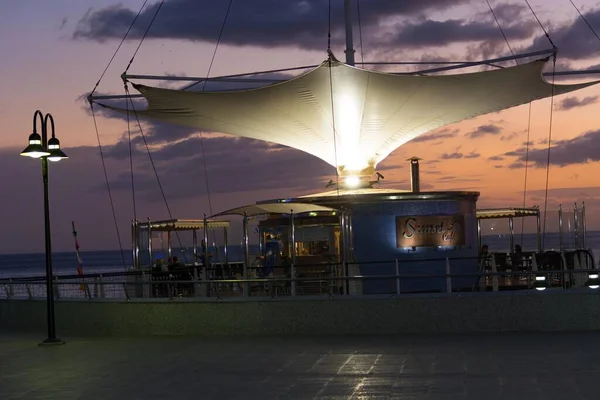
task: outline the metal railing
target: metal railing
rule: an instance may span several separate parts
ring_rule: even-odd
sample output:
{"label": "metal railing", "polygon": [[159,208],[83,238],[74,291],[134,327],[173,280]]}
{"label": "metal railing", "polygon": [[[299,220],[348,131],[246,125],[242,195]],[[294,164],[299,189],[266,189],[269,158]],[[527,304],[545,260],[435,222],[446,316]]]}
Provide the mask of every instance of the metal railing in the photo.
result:
{"label": "metal railing", "polygon": [[[565,257],[555,264],[550,263],[543,255],[521,256],[517,259],[513,256],[491,255],[486,257],[453,259],[443,258],[413,260],[404,262],[400,260],[342,264],[336,263],[292,266],[276,268],[272,275],[260,278],[261,267],[249,267],[246,272],[247,277],[243,278],[243,265],[207,268],[194,266],[168,272],[154,271],[135,271],[98,274],[55,276],[53,280],[56,300],[71,299],[112,301],[135,300],[169,301],[177,299],[192,301],[269,299],[282,298],[290,299],[316,297],[325,298],[378,295],[400,296],[417,293],[440,293],[453,294],[471,292],[483,293],[488,292],[523,290],[528,291],[549,289],[554,290],[595,289],[599,287],[598,271],[593,264],[585,264],[585,268],[576,268],[574,262],[564,263]],[[44,299],[46,295],[46,285],[43,277],[0,279],[0,299]],[[384,274],[360,274],[361,266],[366,270],[376,271]],[[477,272],[464,272],[466,263],[470,263],[469,269]]]}

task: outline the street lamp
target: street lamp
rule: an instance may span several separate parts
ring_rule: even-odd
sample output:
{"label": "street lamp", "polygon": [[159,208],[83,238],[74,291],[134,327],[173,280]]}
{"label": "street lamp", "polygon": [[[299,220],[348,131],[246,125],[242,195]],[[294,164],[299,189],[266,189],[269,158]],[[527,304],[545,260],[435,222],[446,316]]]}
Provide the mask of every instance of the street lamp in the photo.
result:
{"label": "street lamp", "polygon": [[[55,127],[53,118],[50,113],[43,116],[40,110],[36,110],[33,117],[33,132],[29,137],[29,145],[19,155],[42,159],[42,168],[44,196],[45,238],[45,259],[46,269],[47,307],[47,322],[48,336],[41,344],[47,345],[60,344],[65,343],[56,337],[54,305],[54,296],[52,262],[50,217],[49,210],[48,177],[48,160],[53,161],[57,161],[68,158],[66,154],[60,149],[60,142],[55,136]],[[41,136],[37,133],[36,124],[38,115],[42,125]],[[52,136],[48,141],[47,126],[50,120]]]}

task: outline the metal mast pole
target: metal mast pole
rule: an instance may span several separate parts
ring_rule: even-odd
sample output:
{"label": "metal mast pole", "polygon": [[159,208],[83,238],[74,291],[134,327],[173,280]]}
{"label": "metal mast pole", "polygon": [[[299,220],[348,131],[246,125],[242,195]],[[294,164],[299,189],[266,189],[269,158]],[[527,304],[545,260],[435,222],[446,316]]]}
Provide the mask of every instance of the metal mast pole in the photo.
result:
{"label": "metal mast pole", "polygon": [[351,0],[345,0],[345,18],[346,40],[346,48],[345,52],[346,56],[346,64],[353,66],[355,65],[355,52],[353,44],[353,32],[352,19]]}

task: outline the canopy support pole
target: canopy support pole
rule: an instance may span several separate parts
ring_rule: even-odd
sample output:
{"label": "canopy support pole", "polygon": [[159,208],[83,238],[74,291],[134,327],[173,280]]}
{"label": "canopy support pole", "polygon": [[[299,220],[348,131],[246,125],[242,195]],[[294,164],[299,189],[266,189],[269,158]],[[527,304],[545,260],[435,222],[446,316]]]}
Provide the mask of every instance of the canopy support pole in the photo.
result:
{"label": "canopy support pole", "polygon": [[481,61],[467,62],[460,64],[451,66],[429,69],[406,73],[398,73],[404,75],[417,75],[429,73],[440,72],[476,66],[483,65],[487,65],[493,63],[520,59],[530,57],[541,55],[549,55],[555,53],[555,49],[547,49],[549,50],[544,50],[502,57],[486,60]]}
{"label": "canopy support pole", "polygon": [[147,218],[148,227],[147,231],[148,235],[148,265],[151,270],[152,267],[152,259],[153,255],[152,246],[152,233],[151,222],[150,218]]}
{"label": "canopy support pole", "polygon": [[258,228],[259,240],[259,255],[262,256],[264,255],[265,240],[264,237],[265,233],[264,229],[261,229],[259,224]]}
{"label": "canopy support pole", "polygon": [[351,0],[345,0],[344,6],[345,14],[345,19],[346,41],[346,48],[345,52],[346,58],[346,64],[353,66],[355,65],[355,52],[353,42],[353,34],[352,17]]}
{"label": "canopy support pole", "polygon": [[579,248],[579,220],[577,203],[575,201],[574,206],[574,248],[577,249]]}
{"label": "canopy support pole", "polygon": [[563,240],[563,214],[562,205],[559,205],[558,216],[559,222],[558,220],[559,226],[559,250],[561,253],[564,249]]}
{"label": "canopy support pole", "polygon": [[296,284],[295,277],[296,279],[295,266],[296,259],[295,248],[295,226],[294,213],[293,208],[290,212],[290,247],[290,258],[291,262],[290,271],[290,275],[292,280],[291,283],[291,295],[294,296],[296,295]]}
{"label": "canopy support pole", "polygon": [[481,222],[481,219],[477,219],[477,242],[478,250],[479,254],[481,252],[482,244]]}
{"label": "canopy support pole", "polygon": [[583,249],[587,249],[587,231],[585,209],[585,202],[583,202],[582,205],[581,210],[582,230],[582,247]]}
{"label": "canopy support pole", "polygon": [[[339,215],[340,235],[340,249],[341,267],[343,276],[348,276],[347,271],[347,223],[345,211],[342,207]],[[346,281],[343,288],[343,294],[349,294],[349,290],[350,282]]]}
{"label": "canopy support pole", "polygon": [[248,277],[249,255],[249,251],[248,244],[249,246],[248,233],[248,217],[246,212],[244,212],[243,223],[243,245],[244,255],[243,274],[243,278],[245,281],[243,287],[243,297],[249,297],[249,286],[247,281]]}
{"label": "canopy support pole", "polygon": [[198,259],[197,250],[197,231],[195,228],[192,232],[193,251],[193,261],[194,265],[197,265],[197,257]]}
{"label": "canopy support pole", "polygon": [[539,209],[538,212],[536,216],[537,221],[537,249],[540,254],[542,251],[541,229],[541,217]]}
{"label": "canopy support pole", "polygon": [[205,291],[207,298],[210,294],[210,287],[208,281],[209,271],[208,273],[209,259],[208,232],[208,223],[206,214],[204,214],[203,223],[203,255],[202,253],[203,258],[202,279],[205,284],[202,290]]}
{"label": "canopy support pole", "polygon": [[354,236],[353,219],[351,210],[348,210],[347,213],[348,236],[348,240],[347,238],[348,244],[348,262],[354,262]]}
{"label": "canopy support pole", "polygon": [[[171,236],[171,232],[169,229],[167,232],[167,242],[168,258],[171,258],[172,256],[172,249]],[[162,244],[161,247],[162,249]]]}
{"label": "canopy support pole", "polygon": [[510,236],[509,238],[510,242],[509,243],[510,253],[513,254],[514,252],[514,221],[512,217],[509,217],[509,222],[508,220],[509,226],[509,232]]}
{"label": "canopy support pole", "polygon": [[138,222],[136,219],[132,219],[132,263],[134,269],[139,269],[139,246],[140,248],[139,241],[140,243],[139,232]]}
{"label": "canopy support pole", "polygon": [[225,227],[223,228],[224,240],[224,263],[227,268],[229,266],[228,261],[228,232],[227,227]]}

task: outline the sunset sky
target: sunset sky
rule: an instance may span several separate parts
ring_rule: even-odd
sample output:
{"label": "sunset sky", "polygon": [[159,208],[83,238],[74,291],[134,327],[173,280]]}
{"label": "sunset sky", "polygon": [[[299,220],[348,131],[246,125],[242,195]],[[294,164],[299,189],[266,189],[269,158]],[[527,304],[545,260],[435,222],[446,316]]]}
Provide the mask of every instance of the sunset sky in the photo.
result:
{"label": "sunset sky", "polygon": [[[85,97],[94,87],[143,2],[138,0],[61,0],[23,0],[3,4],[0,20],[1,87],[0,94],[0,180],[4,186],[1,214],[4,228],[0,233],[0,253],[43,252],[43,210],[40,162],[19,156],[32,129],[32,116],[36,109],[53,114],[58,138],[70,159],[50,166],[53,243],[55,250],[72,250],[71,221],[76,221],[83,250],[116,249],[118,244],[94,126]],[[205,159],[201,157],[198,131],[146,121],[142,122],[173,218],[197,218],[262,199],[296,196],[321,191],[336,170],[313,156],[290,149],[272,149],[268,144],[214,133],[204,133]],[[405,159],[413,155],[423,158],[422,179],[425,190],[470,190],[482,192],[478,207],[522,207],[529,106],[525,105],[445,127],[402,146],[378,166],[385,176],[383,188],[407,189],[409,173]],[[357,61],[478,60],[511,54],[485,0],[361,0],[362,53],[357,19],[354,33]],[[327,56],[327,0],[234,0],[211,71],[213,76],[321,63]],[[600,154],[600,127],[598,119],[600,85],[554,98],[548,212],[555,213],[559,203],[571,209],[574,202],[586,201],[589,229],[600,229],[600,185],[598,181]],[[206,76],[229,1],[199,0],[166,0],[128,72],[141,74]],[[567,0],[529,0],[559,51],[557,70],[600,68],[600,43]],[[130,248],[130,222],[133,214],[126,121],[121,117],[99,111],[97,119],[123,247]],[[532,103],[526,206],[543,205],[551,108],[549,99]],[[515,54],[551,47],[524,0],[489,0]],[[135,148],[133,159],[137,217],[163,220],[169,216],[136,126],[132,123]],[[134,53],[158,3],[150,1],[97,88],[97,93],[124,94],[121,76]],[[332,0],[332,49],[343,60],[343,0]],[[600,1],[575,0],[593,28],[600,32]],[[195,156],[177,156],[177,143],[198,147]],[[598,74],[557,81],[561,83],[600,79]],[[204,161],[207,165],[211,204],[206,193]],[[165,83],[144,81],[151,86]]]}

